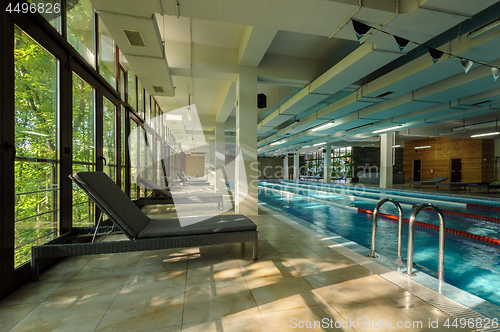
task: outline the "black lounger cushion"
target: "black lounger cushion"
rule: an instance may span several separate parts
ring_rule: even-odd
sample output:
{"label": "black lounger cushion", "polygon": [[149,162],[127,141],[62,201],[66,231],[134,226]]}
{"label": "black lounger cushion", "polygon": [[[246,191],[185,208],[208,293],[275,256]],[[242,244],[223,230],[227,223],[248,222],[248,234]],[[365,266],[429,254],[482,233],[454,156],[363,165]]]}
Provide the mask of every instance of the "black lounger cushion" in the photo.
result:
{"label": "black lounger cushion", "polygon": [[150,220],[130,199],[104,172],[77,172],[73,176],[99,203],[103,208],[105,213],[121,226],[127,232],[134,238],[138,236],[140,231],[147,225]]}
{"label": "black lounger cushion", "polygon": [[199,235],[206,234],[256,230],[256,225],[251,220],[244,216],[240,215],[219,215],[203,221],[193,224],[187,226],[181,227],[178,219],[152,219],[140,233],[138,238],[164,237],[173,236]]}

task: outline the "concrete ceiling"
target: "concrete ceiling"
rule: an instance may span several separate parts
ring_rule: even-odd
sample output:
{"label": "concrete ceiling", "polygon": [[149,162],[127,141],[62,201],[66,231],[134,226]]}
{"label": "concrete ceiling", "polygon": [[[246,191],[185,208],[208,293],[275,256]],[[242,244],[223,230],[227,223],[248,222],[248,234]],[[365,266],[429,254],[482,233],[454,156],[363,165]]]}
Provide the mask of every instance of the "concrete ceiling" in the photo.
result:
{"label": "concrete ceiling", "polygon": [[[216,123],[226,123],[226,127],[234,126],[235,85],[240,66],[256,66],[258,76],[258,92],[267,94],[267,108],[258,110],[258,155],[281,154],[326,140],[339,146],[366,144],[367,140],[376,141],[378,137],[374,130],[402,124],[398,136],[402,140],[445,134],[463,123],[490,123],[475,126],[476,131],[487,130],[493,119],[500,115],[500,80],[494,83],[490,67],[475,64],[466,75],[458,59],[445,55],[434,65],[425,50],[412,42],[401,52],[391,35],[371,30],[360,42],[356,39],[350,18],[357,20],[417,43],[425,43],[440,50],[500,67],[500,29],[475,40],[466,37],[469,31],[495,18],[500,10],[499,0],[484,0],[478,3],[467,0],[307,0],[177,0],[148,0],[139,2],[130,0],[91,0],[130,65],[148,91],[155,96],[163,111],[168,112],[195,102],[204,131],[212,134]],[[126,27],[146,33],[148,48],[138,50],[128,46],[121,30]],[[325,130],[313,132],[311,128],[334,120],[335,125]],[[160,95],[148,88],[160,84],[166,88],[166,93]],[[469,132],[453,133],[451,137],[470,137]],[[276,140],[284,143],[270,146]],[[293,120],[301,120],[292,126]]]}

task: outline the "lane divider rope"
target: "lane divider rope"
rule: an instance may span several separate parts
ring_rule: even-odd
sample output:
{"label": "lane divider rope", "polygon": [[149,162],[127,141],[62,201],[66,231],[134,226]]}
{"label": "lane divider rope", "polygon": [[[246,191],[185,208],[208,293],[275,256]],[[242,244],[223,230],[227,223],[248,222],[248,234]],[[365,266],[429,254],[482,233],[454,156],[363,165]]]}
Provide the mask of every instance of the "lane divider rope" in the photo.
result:
{"label": "lane divider rope", "polygon": [[[454,215],[471,218],[483,220],[488,221],[499,222],[500,224],[500,218],[490,217],[478,215],[467,213],[458,212],[454,211],[441,209],[442,212],[448,214]],[[425,210],[432,211],[434,211],[430,208],[425,208]],[[411,207],[415,208],[418,206],[414,205]]]}
{"label": "lane divider rope", "polygon": [[[448,228],[445,228],[445,232],[452,234],[461,236],[477,240],[484,242],[500,245],[500,240],[488,237],[457,230],[452,229]],[[416,221],[415,220],[415,224],[419,226],[436,230],[439,230],[439,226],[422,222]],[[398,220],[399,217],[383,213],[378,213],[379,216],[395,220]],[[358,208],[358,212],[361,212],[369,214],[373,214],[373,211],[366,209]],[[409,223],[409,218],[403,218],[404,223]]]}

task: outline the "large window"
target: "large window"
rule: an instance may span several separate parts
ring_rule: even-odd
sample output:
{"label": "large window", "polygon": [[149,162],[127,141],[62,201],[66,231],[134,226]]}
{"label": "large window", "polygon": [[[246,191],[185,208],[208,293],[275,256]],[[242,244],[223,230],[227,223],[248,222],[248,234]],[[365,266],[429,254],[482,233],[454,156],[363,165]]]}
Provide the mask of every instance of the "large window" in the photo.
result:
{"label": "large window", "polygon": [[[73,172],[86,171],[95,171],[95,93],[93,88],[76,74],[73,74]],[[77,226],[90,225],[94,223],[94,206],[84,192],[75,185],[73,185],[73,225]]]}
{"label": "large window", "polygon": [[132,108],[133,107],[136,111],[137,109],[137,103],[136,105],[137,98],[136,81],[136,77],[134,72],[129,71],[127,74],[128,78],[128,102]]}
{"label": "large window", "polygon": [[116,118],[115,120],[116,109],[115,105],[110,101],[104,97],[103,108],[103,143],[104,171],[110,178],[116,181],[116,165],[117,167],[116,158]]}
{"label": "large window", "polygon": [[116,48],[114,40],[109,32],[100,18],[99,19],[99,71],[101,75],[113,88],[117,89],[116,82]]}
{"label": "large window", "polygon": [[66,0],[67,14],[67,37],[68,41],[91,66],[95,67],[95,49],[94,44],[95,39],[94,12],[92,4],[89,0]]}
{"label": "large window", "polygon": [[[130,199],[137,199],[138,195],[137,190],[138,189],[135,178],[137,174],[138,166],[137,168],[138,162],[138,157],[137,149],[133,148],[129,148],[131,166],[130,169]],[[130,122],[130,134],[134,133],[134,132],[137,127],[137,123],[131,119]],[[138,141],[138,137],[133,137],[133,142]],[[128,141],[129,139],[129,143],[131,139],[129,136]],[[136,131],[136,136],[137,136],[138,131]]]}
{"label": "large window", "polygon": [[58,161],[59,155],[58,132],[58,61],[49,53],[20,29],[15,27],[15,146],[16,150],[15,165],[15,246],[14,251],[16,268],[30,260],[31,246],[44,243],[56,236],[58,229]]}

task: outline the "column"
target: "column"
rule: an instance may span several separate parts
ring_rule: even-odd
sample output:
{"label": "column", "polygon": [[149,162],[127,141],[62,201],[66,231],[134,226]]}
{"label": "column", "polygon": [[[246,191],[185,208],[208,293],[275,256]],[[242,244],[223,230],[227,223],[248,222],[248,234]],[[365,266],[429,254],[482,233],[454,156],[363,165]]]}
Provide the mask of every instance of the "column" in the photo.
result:
{"label": "column", "polygon": [[236,213],[247,215],[258,215],[258,175],[257,152],[257,81],[256,68],[251,67],[239,66],[239,75],[236,86],[236,144],[240,154],[240,159],[236,161],[235,174],[235,184],[236,188],[235,207]]}
{"label": "column", "polygon": [[283,160],[283,179],[289,180],[289,165],[288,154],[287,152]]}
{"label": "column", "polygon": [[294,171],[293,175],[293,179],[296,181],[298,181],[300,177],[300,173],[299,158],[300,156],[298,152],[295,152],[294,155],[294,160],[293,171]]}
{"label": "column", "polygon": [[380,159],[381,165],[379,175],[380,173],[380,188],[393,188],[393,182],[392,151],[392,137],[393,137],[392,133],[380,134]]}
{"label": "column", "polygon": [[331,183],[331,166],[332,162],[331,155],[332,144],[328,142],[325,146],[324,161],[324,173],[323,178],[324,176],[323,182],[326,183]]}
{"label": "column", "polygon": [[215,185],[216,191],[221,193],[225,192],[225,186],[226,188],[224,174],[222,171],[225,165],[225,127],[224,123],[216,123],[215,132]]}

